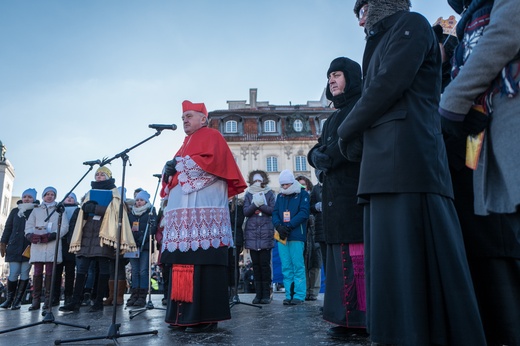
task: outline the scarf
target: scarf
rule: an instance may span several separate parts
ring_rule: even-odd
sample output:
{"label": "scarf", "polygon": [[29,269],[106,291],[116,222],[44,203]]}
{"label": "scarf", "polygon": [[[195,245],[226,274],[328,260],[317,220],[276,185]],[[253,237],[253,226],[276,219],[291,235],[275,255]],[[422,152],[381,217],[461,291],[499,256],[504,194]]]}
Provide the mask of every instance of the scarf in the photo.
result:
{"label": "scarf", "polygon": [[[117,247],[117,233],[119,221],[119,209],[121,201],[121,197],[117,188],[112,188],[112,195],[113,197],[107,208],[102,221],[99,233],[100,242],[100,246],[108,245],[115,248]],[[128,252],[134,252],[138,250],[132,233],[128,218],[127,217],[123,217],[121,228],[120,248],[121,254]],[[81,248],[82,234],[85,221],[82,222],[76,222],[76,223],[70,244],[69,252],[74,253],[78,252]],[[83,211],[80,207],[78,218],[77,220],[83,220]],[[84,203],[90,200],[90,190],[85,197],[83,204]]]}
{"label": "scarf", "polygon": [[148,201],[146,204],[140,207],[136,207],[134,204],[132,207],[132,214],[136,216],[140,216],[146,212],[151,208],[151,205]]}
{"label": "scarf", "polygon": [[260,186],[251,185],[247,190],[246,192],[253,194],[257,193],[262,192],[266,193],[272,189],[268,186],[266,186],[263,188]]}
{"label": "scarf", "polygon": [[25,217],[24,213],[29,210],[30,210],[34,209],[35,205],[34,203],[22,203],[18,205],[19,212],[18,210],[18,215],[20,218]]}
{"label": "scarf", "polygon": [[301,192],[302,186],[297,180],[294,180],[293,184],[288,187],[287,189],[281,188],[280,189],[280,194],[287,195],[295,194],[299,194]]}

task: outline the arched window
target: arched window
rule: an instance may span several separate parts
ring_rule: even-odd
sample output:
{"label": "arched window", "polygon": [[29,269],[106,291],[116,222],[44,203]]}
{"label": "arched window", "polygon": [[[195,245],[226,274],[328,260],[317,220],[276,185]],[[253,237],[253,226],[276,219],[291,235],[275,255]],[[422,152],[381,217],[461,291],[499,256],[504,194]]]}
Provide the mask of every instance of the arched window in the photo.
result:
{"label": "arched window", "polygon": [[272,133],[276,132],[276,122],[273,120],[266,120],[264,123],[264,132],[267,133]]}
{"label": "arched window", "polygon": [[266,167],[267,172],[278,172],[278,168],[277,157],[271,156],[266,158]]}
{"label": "arched window", "polygon": [[306,156],[296,156],[295,159],[295,171],[307,171],[307,160]]}
{"label": "arched window", "polygon": [[301,132],[303,129],[303,123],[300,119],[296,119],[293,124],[293,129],[297,132]]}
{"label": "arched window", "polygon": [[225,133],[237,133],[237,121],[233,120],[227,120],[225,124]]}

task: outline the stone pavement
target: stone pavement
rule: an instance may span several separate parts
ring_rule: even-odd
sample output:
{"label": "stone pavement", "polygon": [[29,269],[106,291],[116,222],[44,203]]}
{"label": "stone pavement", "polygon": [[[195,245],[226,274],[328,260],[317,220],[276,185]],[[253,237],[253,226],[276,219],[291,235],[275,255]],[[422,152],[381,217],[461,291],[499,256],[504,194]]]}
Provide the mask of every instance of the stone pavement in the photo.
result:
{"label": "stone pavement", "polygon": [[[55,321],[84,326],[90,326],[90,330],[47,322],[14,331],[7,331],[14,328],[44,321],[41,312],[28,311],[28,305],[22,305],[21,310],[16,311],[0,309],[0,346],[71,344],[69,345],[136,345],[140,346],[157,345],[329,345],[366,346],[370,345],[369,339],[362,337],[355,337],[347,341],[333,339],[327,336],[326,332],[332,325],[322,319],[320,308],[324,300],[321,293],[317,301],[304,303],[298,306],[283,306],[284,293],[276,292],[272,303],[258,308],[243,304],[236,304],[231,309],[232,320],[220,322],[215,332],[203,334],[189,334],[169,328],[164,321],[164,310],[160,310],[161,306],[161,295],[152,295],[152,301],[155,308],[147,310],[131,319],[129,314],[130,308],[118,307],[115,322],[120,325],[119,334],[158,332],[153,334],[117,337],[113,339],[107,338],[113,319],[113,306],[105,307],[104,312],[86,313],[86,307],[82,307],[79,313],[66,314],[59,312],[57,306],[52,309]],[[240,302],[249,303],[253,300],[254,294],[239,294]],[[100,339],[86,341],[64,342],[69,339],[99,337]]]}

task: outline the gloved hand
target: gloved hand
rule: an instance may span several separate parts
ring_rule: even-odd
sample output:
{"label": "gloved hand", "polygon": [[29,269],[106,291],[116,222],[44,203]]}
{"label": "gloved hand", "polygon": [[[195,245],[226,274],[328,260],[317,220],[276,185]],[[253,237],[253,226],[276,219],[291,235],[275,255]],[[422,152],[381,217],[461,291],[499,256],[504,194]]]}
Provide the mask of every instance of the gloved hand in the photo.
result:
{"label": "gloved hand", "polygon": [[322,145],[322,147],[312,151],[312,160],[316,168],[322,171],[326,174],[328,170],[332,167],[332,161],[329,155],[325,154],[326,147]]}
{"label": "gloved hand", "polygon": [[26,237],[31,243],[36,244],[40,243],[41,238],[40,235],[31,233],[28,233],[26,236]]}
{"label": "gloved hand", "polygon": [[63,214],[65,212],[65,208],[63,204],[62,203],[58,203],[56,206],[56,212],[60,214]]}
{"label": "gloved hand", "polygon": [[174,159],[166,162],[164,167],[163,170],[163,182],[167,184],[169,183],[169,177],[174,176],[177,171],[175,167],[177,163],[178,162]]}
{"label": "gloved hand", "polygon": [[1,257],[5,257],[6,249],[6,244],[4,243],[0,243],[0,255]]}
{"label": "gloved hand", "polygon": [[89,200],[82,205],[82,209],[84,213],[89,214],[94,214],[95,212],[96,206],[99,204],[95,201]]}
{"label": "gloved hand", "polygon": [[260,192],[253,194],[252,199],[253,203],[258,207],[259,207],[265,204],[265,199],[264,194],[263,192]]}
{"label": "gloved hand", "polygon": [[280,236],[280,239],[284,240],[289,236],[290,230],[287,226],[281,224],[277,226],[276,225],[276,230],[277,230]]}
{"label": "gloved hand", "polygon": [[468,133],[464,127],[463,122],[455,121],[449,119],[441,116],[441,122],[442,132],[445,139],[451,138],[456,139],[464,138],[465,139],[467,137]]}
{"label": "gloved hand", "polygon": [[322,202],[317,202],[314,207],[315,207],[315,208],[318,212],[322,212]]}
{"label": "gloved hand", "polygon": [[43,234],[41,235],[40,236],[40,243],[48,243],[49,240],[48,235],[49,234]]}
{"label": "gloved hand", "polygon": [[57,233],[55,232],[50,232],[52,233],[48,233],[47,236],[48,241],[55,241],[57,238]]}
{"label": "gloved hand", "polygon": [[466,132],[470,135],[477,135],[488,127],[491,121],[491,117],[484,113],[475,109],[476,108],[471,108],[467,115],[465,117],[463,121],[463,127]]}

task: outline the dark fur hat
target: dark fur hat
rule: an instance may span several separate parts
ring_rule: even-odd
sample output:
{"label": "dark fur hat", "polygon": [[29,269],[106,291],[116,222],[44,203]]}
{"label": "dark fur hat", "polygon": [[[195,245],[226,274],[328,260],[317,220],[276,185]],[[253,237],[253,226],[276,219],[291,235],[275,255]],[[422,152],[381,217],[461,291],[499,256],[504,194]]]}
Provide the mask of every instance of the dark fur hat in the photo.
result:
{"label": "dark fur hat", "polygon": [[371,30],[372,26],[381,20],[392,15],[397,12],[402,11],[409,11],[411,4],[411,0],[368,0],[368,10],[366,23],[365,27],[367,31]]}
{"label": "dark fur hat", "polygon": [[359,12],[362,7],[367,4],[368,4],[368,0],[357,0],[356,2],[353,11],[357,18],[359,13]]}

